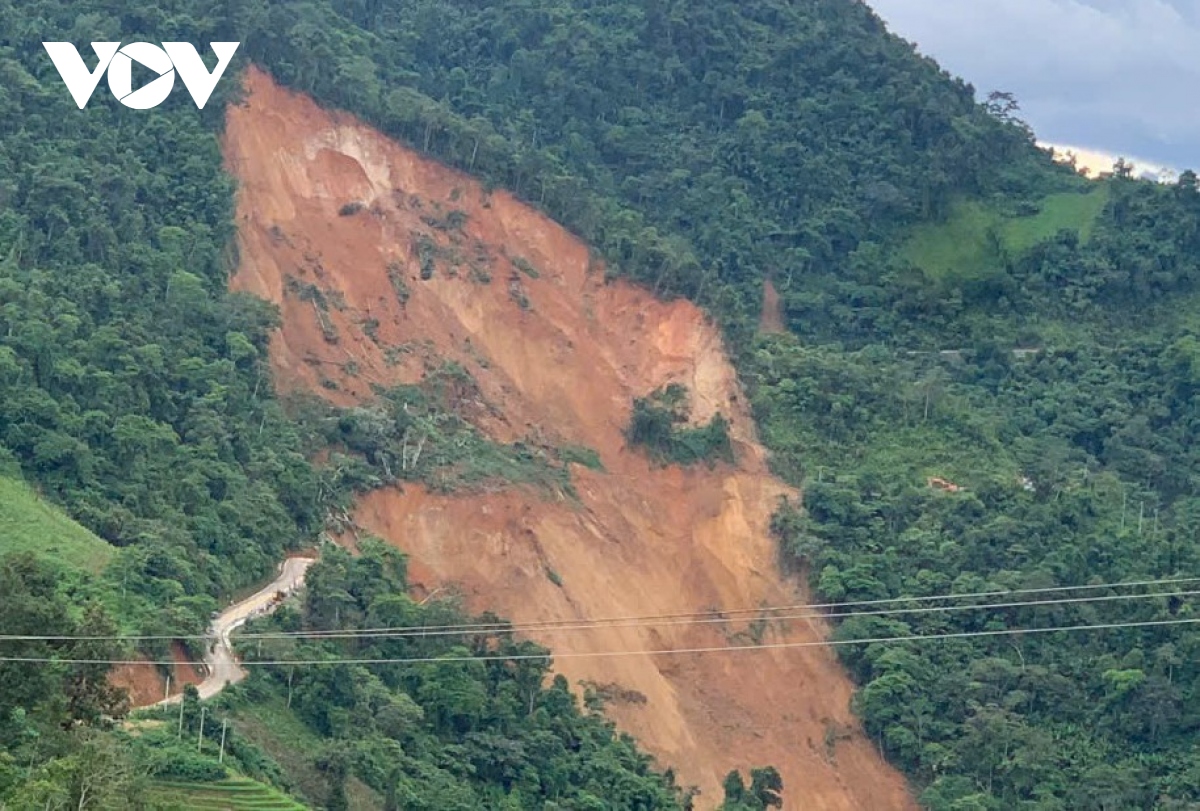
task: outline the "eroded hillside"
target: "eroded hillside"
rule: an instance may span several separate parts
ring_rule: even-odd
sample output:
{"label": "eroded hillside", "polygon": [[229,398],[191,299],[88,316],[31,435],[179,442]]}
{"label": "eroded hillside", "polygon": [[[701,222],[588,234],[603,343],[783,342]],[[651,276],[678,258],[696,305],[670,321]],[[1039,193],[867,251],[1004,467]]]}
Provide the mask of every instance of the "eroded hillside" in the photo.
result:
{"label": "eroded hillside", "polygon": [[[448,584],[460,588],[475,610],[489,609],[519,622],[687,613],[797,603],[796,586],[778,574],[768,520],[786,488],[770,475],[718,332],[687,302],[664,303],[624,283],[607,284],[587,248],[541,214],[391,142],[349,116],[330,114],[251,70],[246,104],[231,109],[225,143],[227,164],[239,179],[238,220],[241,263],[232,285],[279,303],[284,320],[271,348],[280,389],[313,391],[343,406],[370,399],[373,386],[417,381],[429,366],[453,359],[469,371],[480,387],[477,425],[496,439],[585,446],[598,452],[604,471],[572,467],[579,499],[552,499],[518,490],[445,496],[412,487],[377,492],[361,501],[355,520],[411,555],[413,578],[427,590]],[[772,764],[783,774],[790,809],[888,809],[913,807],[904,785],[857,730],[848,708],[851,685],[828,650],[813,648],[679,655],[572,658],[573,653],[707,647],[744,642],[755,635],[745,622],[725,625],[647,624],[537,635],[559,655],[556,667],[571,679],[613,686],[609,714],[687,782],[703,787],[702,808],[716,805],[721,777],[730,769]],[[699,422],[719,412],[729,419],[737,453],[737,467],[657,468],[623,442],[632,400],[672,381],[688,386]],[[796,621],[759,629],[762,641],[816,641],[825,630],[820,624]]]}

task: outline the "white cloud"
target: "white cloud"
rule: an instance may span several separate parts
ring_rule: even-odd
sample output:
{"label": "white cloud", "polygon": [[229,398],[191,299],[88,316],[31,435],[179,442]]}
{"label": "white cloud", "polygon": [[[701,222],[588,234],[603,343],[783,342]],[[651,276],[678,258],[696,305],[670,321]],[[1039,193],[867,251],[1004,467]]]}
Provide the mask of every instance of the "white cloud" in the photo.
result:
{"label": "white cloud", "polygon": [[1200,165],[1200,106],[1195,102],[1200,84],[1200,4],[1192,0],[868,0],[895,33],[911,41],[953,73],[964,77],[982,92],[1000,88],[1016,93],[1026,117],[1042,137],[1055,141],[1087,145],[1117,153],[1138,153],[1168,164]]}

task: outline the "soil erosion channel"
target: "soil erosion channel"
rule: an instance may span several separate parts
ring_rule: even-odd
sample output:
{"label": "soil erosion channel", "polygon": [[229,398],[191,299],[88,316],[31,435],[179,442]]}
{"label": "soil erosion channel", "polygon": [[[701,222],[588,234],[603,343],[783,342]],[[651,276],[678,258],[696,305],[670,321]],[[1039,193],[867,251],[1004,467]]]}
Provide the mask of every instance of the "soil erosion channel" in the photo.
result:
{"label": "soil erosion channel", "polygon": [[[692,304],[656,301],[648,292],[623,283],[607,284],[587,248],[556,224],[503,192],[487,193],[474,181],[390,141],[350,116],[329,113],[251,69],[246,103],[230,109],[225,145],[227,164],[240,181],[238,209],[240,262],[232,286],[280,304],[284,324],[273,340],[271,358],[281,390],[308,390],[344,406],[370,401],[373,386],[417,382],[427,367],[454,360],[470,372],[481,390],[474,422],[496,440],[585,446],[599,452],[604,471],[571,468],[579,501],[513,489],[445,496],[413,486],[376,492],[360,501],[355,521],[409,553],[413,580],[423,589],[457,586],[475,610],[490,609],[519,623],[669,614],[797,603],[797,587],[778,574],[768,520],[786,488],[769,475],[742,394],[717,332]],[[770,764],[781,770],[789,809],[913,809],[902,778],[881,760],[847,710],[852,686],[828,649],[806,648],[689,655],[559,659],[555,667],[570,679],[608,686],[610,716],[688,783],[703,788],[699,808],[716,806],[727,770]],[[736,467],[657,468],[623,442],[632,400],[673,381],[691,391],[697,422],[722,412],[730,421],[738,459]],[[627,651],[737,644],[752,636],[745,622],[727,625],[645,625],[534,635],[556,652]],[[826,629],[816,622],[769,623],[760,638],[770,641],[820,639]]]}

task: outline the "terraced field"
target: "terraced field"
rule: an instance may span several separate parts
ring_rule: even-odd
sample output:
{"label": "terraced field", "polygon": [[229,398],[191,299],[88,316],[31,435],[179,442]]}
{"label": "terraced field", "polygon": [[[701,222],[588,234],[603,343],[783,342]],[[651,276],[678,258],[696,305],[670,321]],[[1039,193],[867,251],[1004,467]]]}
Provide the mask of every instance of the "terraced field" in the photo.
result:
{"label": "terraced field", "polygon": [[185,811],[306,811],[306,807],[275,789],[262,783],[246,778],[231,778],[213,783],[157,782],[154,789],[155,799],[166,809]]}

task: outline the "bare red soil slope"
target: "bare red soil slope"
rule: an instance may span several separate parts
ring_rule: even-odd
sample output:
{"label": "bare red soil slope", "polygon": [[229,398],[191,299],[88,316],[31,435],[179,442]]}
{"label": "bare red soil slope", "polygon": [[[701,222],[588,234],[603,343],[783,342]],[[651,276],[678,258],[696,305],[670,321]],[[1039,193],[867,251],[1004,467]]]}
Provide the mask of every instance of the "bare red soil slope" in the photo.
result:
{"label": "bare red soil slope", "polygon": [[[165,698],[166,683],[157,666],[148,662],[144,664],[127,664],[116,666],[110,674],[109,681],[116,686],[128,689],[132,707],[149,706]],[[171,644],[171,655],[174,662],[170,686],[170,696],[181,694],[187,684],[198,685],[203,681],[203,676],[194,664],[189,660],[183,647],[177,642]]]}
{"label": "bare red soil slope", "polygon": [[[717,331],[687,302],[663,303],[629,284],[606,284],[583,243],[504,192],[487,193],[474,181],[392,142],[351,117],[328,112],[251,70],[246,104],[230,109],[226,142],[227,164],[240,180],[238,212],[241,265],[232,285],[281,304],[284,325],[272,345],[272,361],[282,390],[308,389],[343,405],[370,399],[370,385],[416,381],[426,366],[454,359],[473,375],[482,391],[479,426],[496,439],[588,446],[599,453],[605,471],[573,468],[579,501],[518,490],[444,496],[412,486],[375,493],[361,501],[355,518],[361,526],[393,542],[411,556],[413,577],[423,589],[455,585],[474,609],[491,609],[518,622],[668,614],[796,603],[799,589],[778,573],[768,520],[786,488],[769,475],[741,392]],[[721,779],[730,769],[772,764],[781,770],[789,809],[913,809],[903,781],[862,736],[847,709],[852,686],[827,648],[559,659],[555,666],[571,680],[613,685],[609,714],[686,782],[702,787],[701,808],[718,804]],[[731,420],[737,466],[657,469],[622,440],[632,400],[670,382],[688,386],[699,422],[719,412]],[[754,633],[742,622],[725,625],[649,625],[536,635],[559,654],[742,645]],[[814,641],[826,632],[819,623],[767,624],[763,641]]]}
{"label": "bare red soil slope", "polygon": [[781,299],[771,279],[764,280],[763,291],[763,297],[760,320],[759,332],[771,334],[786,333]]}

